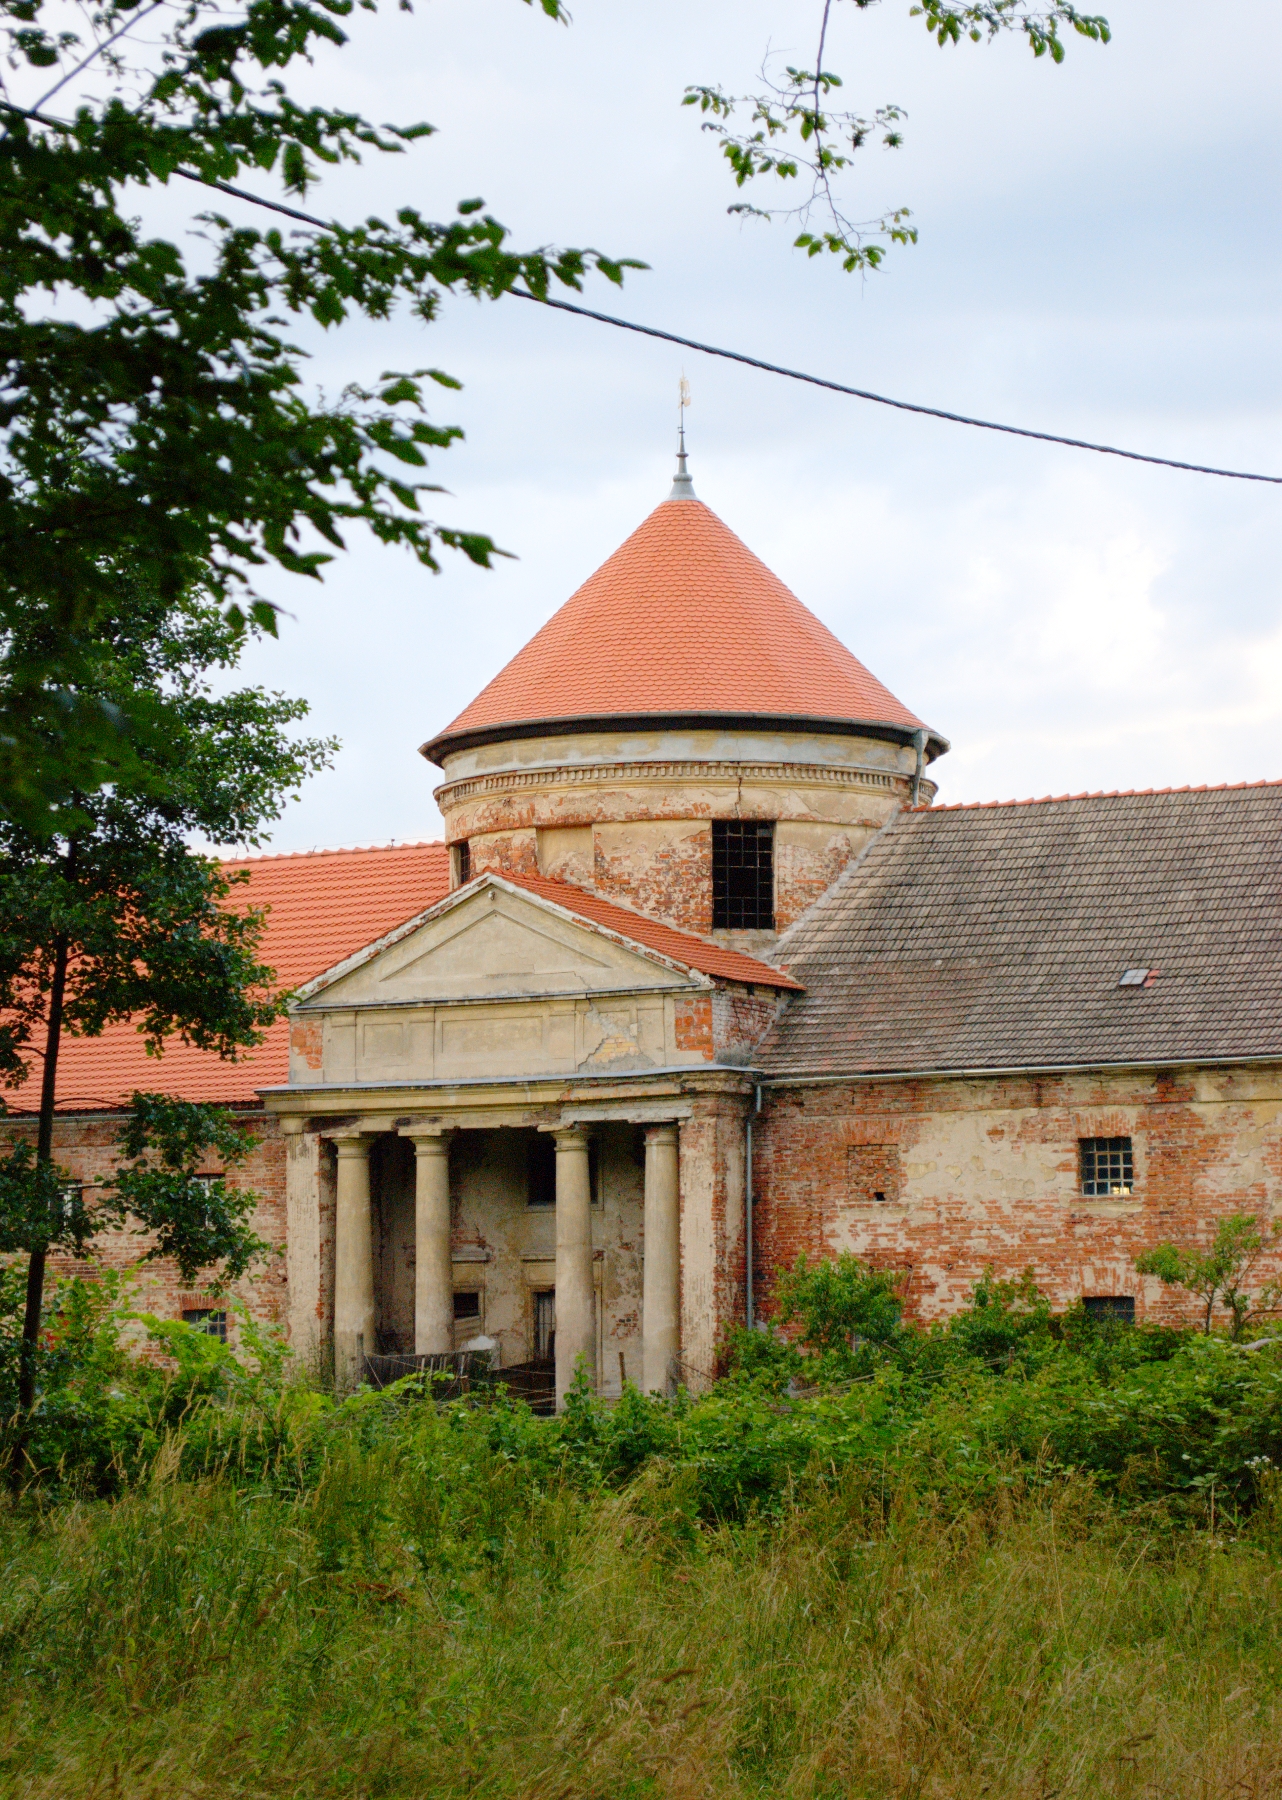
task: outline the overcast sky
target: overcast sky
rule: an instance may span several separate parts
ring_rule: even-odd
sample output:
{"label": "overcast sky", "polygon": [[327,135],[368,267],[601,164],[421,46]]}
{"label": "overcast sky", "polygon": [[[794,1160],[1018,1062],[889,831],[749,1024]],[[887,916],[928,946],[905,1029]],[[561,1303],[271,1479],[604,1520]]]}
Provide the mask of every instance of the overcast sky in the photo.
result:
{"label": "overcast sky", "polygon": [[[589,243],[651,264],[619,293],[594,280],[586,303],[894,396],[1191,460],[1279,473],[1279,65],[1282,13],[1274,0],[1103,0],[1115,37],[1105,49],[1074,38],[1060,68],[1012,41],[940,51],[900,0],[866,11],[835,5],[827,58],[861,111],[891,100],[908,109],[904,150],[866,150],[850,191],[856,216],[907,203],[922,236],[865,281],[791,251],[789,227],[728,218],[729,175],[680,94],[686,82],[752,83],[766,48],[811,65],[819,6],[748,0],[575,0],[568,30],[514,0],[429,0],[412,14],[351,15],[352,48],[317,63],[313,90],[384,120],[430,119],[437,137],[326,181],[319,209],[350,218],[407,201],[438,217],[480,194],[520,244]],[[436,462],[442,520],[487,531],[518,558],[486,574],[455,558],[434,578],[400,552],[356,540],[319,589],[280,576],[270,590],[294,615],[248,663],[254,678],[309,698],[315,727],[342,738],[342,754],[281,820],[274,843],[284,850],[438,836],[434,769],[416,754],[667,493],[681,369],[694,391],[688,429],[696,490],[889,687],[954,745],[934,769],[944,801],[1282,776],[1278,489],[1147,468],[899,414],[511,301],[448,301],[437,325],[355,326],[315,343],[314,375],[329,391],[389,368],[445,367],[465,384],[435,406],[467,439]]]}

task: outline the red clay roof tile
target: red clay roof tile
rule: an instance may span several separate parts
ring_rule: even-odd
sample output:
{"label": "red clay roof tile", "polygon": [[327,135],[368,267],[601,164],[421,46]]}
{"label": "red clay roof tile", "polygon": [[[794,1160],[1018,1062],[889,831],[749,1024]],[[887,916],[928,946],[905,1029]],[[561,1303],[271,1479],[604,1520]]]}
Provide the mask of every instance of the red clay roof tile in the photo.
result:
{"label": "red clay roof tile", "polygon": [[618,935],[681,964],[724,981],[801,991],[801,985],[785,972],[754,958],[679,930],[601,898],[574,885],[549,878],[504,873],[499,879],[524,889]]}
{"label": "red clay roof tile", "polygon": [[[255,904],[269,908],[262,953],[284,987],[294,988],[440,899],[449,890],[449,857],[446,845],[435,842],[228,861],[228,871],[248,871],[248,883],[234,891],[236,905]],[[257,1102],[256,1090],[288,1079],[288,1022],[281,1020],[270,1029],[263,1044],[234,1063],[171,1041],[160,1058],[148,1056],[137,1030],[127,1022],[112,1026],[98,1038],[64,1038],[59,1061],[58,1092],[61,1110],[109,1109],[125,1104],[134,1089],[161,1090],[188,1099],[228,1104]],[[11,1113],[31,1111],[36,1098],[30,1083],[10,1098]]]}
{"label": "red clay roof tile", "polygon": [[705,504],[682,498],[663,502],[441,734],[423,750],[437,762],[452,741],[511,724],[620,716],[747,715],[883,724],[911,733],[922,723],[877,680]]}

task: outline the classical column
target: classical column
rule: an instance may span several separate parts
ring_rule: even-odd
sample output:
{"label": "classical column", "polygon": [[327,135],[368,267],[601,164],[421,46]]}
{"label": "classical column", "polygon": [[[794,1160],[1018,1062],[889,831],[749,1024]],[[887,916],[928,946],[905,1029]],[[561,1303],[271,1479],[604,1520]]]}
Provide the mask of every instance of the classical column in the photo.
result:
{"label": "classical column", "polygon": [[449,1131],[420,1133],[411,1129],[402,1133],[414,1141],[416,1177],[415,1248],[415,1352],[421,1355],[449,1352],[453,1349],[453,1284],[451,1254],[451,1209],[449,1185]]}
{"label": "classical column", "polygon": [[286,1115],[279,1120],[285,1145],[286,1261],[290,1349],[304,1368],[317,1364],[323,1333],[320,1211],[322,1142],[317,1133],[305,1131],[305,1117]]}
{"label": "classical column", "polygon": [[335,1375],[340,1388],[355,1385],[363,1378],[363,1356],[376,1350],[372,1223],[369,1168],[370,1138],[355,1131],[349,1135],[334,1135],[337,1154],[334,1333]]}
{"label": "classical column", "polygon": [[679,1286],[680,1274],[679,1185],[678,1176],[678,1125],[670,1123],[650,1127],[646,1132],[644,1187],[644,1227],[642,1305],[642,1390],[669,1394],[674,1386],[680,1346]]}
{"label": "classical column", "polygon": [[556,1389],[558,1409],[574,1379],[579,1358],[584,1359],[590,1384],[595,1386],[595,1333],[588,1146],[586,1133],[580,1128],[556,1131]]}

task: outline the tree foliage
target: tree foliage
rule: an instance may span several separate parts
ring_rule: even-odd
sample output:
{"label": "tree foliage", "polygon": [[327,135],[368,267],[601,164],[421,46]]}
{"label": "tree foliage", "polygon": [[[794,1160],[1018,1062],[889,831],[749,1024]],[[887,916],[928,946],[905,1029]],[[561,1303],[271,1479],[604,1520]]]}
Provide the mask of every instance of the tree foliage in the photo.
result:
{"label": "tree foliage", "polygon": [[[111,581],[112,608],[97,622],[85,695],[108,709],[131,701],[130,759],[110,787],[71,796],[66,838],[0,820],[0,1082],[22,1088],[40,1066],[37,1143],[18,1142],[0,1163],[0,1247],[29,1255],[22,1402],[33,1400],[45,1257],[51,1246],[79,1252],[92,1232],[134,1225],[153,1239],[150,1255],[173,1256],[186,1276],[220,1264],[224,1277],[240,1274],[263,1248],[248,1225],[255,1197],[221,1181],[199,1182],[199,1162],[211,1151],[228,1166],[244,1158],[244,1133],[217,1109],[139,1093],[117,1143],[123,1164],[90,1207],[52,1157],[53,1116],[58,1098],[102,1104],[104,1096],[58,1092],[57,1067],[63,1034],[95,1037],[110,1025],[129,1020],[154,1055],[170,1037],[229,1059],[258,1044],[287,1001],[259,954],[263,915],[234,903],[243,880],[192,847],[192,838],[254,844],[305,775],[328,761],[332,744],[291,734],[306,705],[253,688],[216,691],[244,639],[215,594],[192,582],[175,600],[130,571]],[[13,633],[17,656],[47,623],[36,606]]]}
{"label": "tree foliage", "polygon": [[[908,207],[901,204],[863,221],[853,217],[837,179],[850,169],[857,153],[875,140],[888,150],[903,145],[904,108],[886,103],[867,116],[838,106],[844,80],[825,62],[834,0],[822,0],[814,68],[788,65],[779,74],[763,63],[761,88],[746,94],[728,94],[718,85],[696,84],[687,87],[683,101],[704,114],[703,129],[716,139],[740,189],[763,177],[800,184],[800,199],[789,207],[762,207],[740,199],[729,207],[730,213],[765,219],[783,216],[801,226],[793,244],[810,256],[835,255],[846,272],[873,270],[884,260],[888,245],[916,243],[918,234]],[[988,4],[956,4],[951,0],[922,0],[909,6],[911,16],[920,17],[940,46],[1021,33],[1036,57],[1048,56],[1056,65],[1065,59],[1064,29],[1101,44],[1111,39],[1107,20],[1059,0],[989,0]],[[857,10],[867,11],[880,0],[852,0]],[[733,119],[747,113],[745,130],[732,129]]]}
{"label": "tree foliage", "polygon": [[1256,1215],[1235,1214],[1220,1220],[1208,1249],[1162,1242],[1134,1259],[1137,1273],[1155,1276],[1167,1286],[1178,1287],[1197,1298],[1203,1309],[1203,1331],[1210,1334],[1217,1305],[1228,1311],[1232,1339],[1239,1340],[1253,1315],[1277,1306],[1280,1284],[1275,1280],[1265,1283],[1252,1295],[1253,1277],[1266,1250],[1276,1246],[1282,1233],[1282,1222],[1263,1228]]}
{"label": "tree foliage", "polygon": [[[267,564],[313,579],[357,524],[435,569],[443,547],[487,565],[496,550],[490,538],[436,521],[426,507],[439,486],[425,477],[429,455],[461,434],[430,416],[429,394],[459,384],[437,368],[389,373],[330,398],[304,388],[304,354],[289,333],[304,317],[330,330],[357,316],[381,321],[402,305],[428,324],[448,291],[494,299],[517,284],[541,297],[554,282],[577,288],[590,269],[620,281],[624,263],[590,249],[517,251],[480,200],[464,200],[453,219],[432,221],[410,206],[351,225],[257,228],[204,209],[196,251],[149,233],[132,211],[140,191],[189,178],[215,186],[273,176],[288,196],[306,196],[322,170],[372,153],[395,154],[432,131],[426,123],[378,127],[347,108],[298,104],[285,78],[324,45],[341,46],[351,0],[252,0],[229,21],[198,0],[142,8],[136,0],[106,0],[91,17],[110,91],[102,103],[78,105],[73,119],[0,101],[0,801],[32,831],[60,829],[72,794],[109,782],[136,721],[129,695],[107,710],[91,693],[92,641],[113,604],[114,571],[127,567],[170,603],[183,591],[195,566],[232,623],[273,629],[274,612],[253,585]],[[40,70],[83,59],[84,44],[49,22],[49,0],[0,0],[11,64]],[[151,68],[126,67],[124,35],[136,20],[161,14],[163,49]]]}

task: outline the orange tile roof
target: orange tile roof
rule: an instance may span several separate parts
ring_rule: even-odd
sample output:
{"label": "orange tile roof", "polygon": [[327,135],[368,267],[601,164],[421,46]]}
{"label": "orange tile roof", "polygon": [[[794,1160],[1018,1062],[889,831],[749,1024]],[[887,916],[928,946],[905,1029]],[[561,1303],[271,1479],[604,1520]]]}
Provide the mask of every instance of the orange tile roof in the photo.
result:
{"label": "orange tile roof", "polygon": [[751,957],[671,927],[599,897],[574,885],[548,878],[504,873],[499,879],[549,901],[605,929],[683,965],[719,979],[737,983],[803,991],[800,984],[784,971]]}
{"label": "orange tile roof", "polygon": [[[449,854],[444,843],[434,842],[227,861],[228,871],[247,870],[248,883],[234,890],[237,907],[247,902],[269,908],[262,953],[284,987],[295,988],[440,899],[449,890]],[[58,1098],[63,1111],[121,1107],[135,1089],[158,1089],[187,1099],[221,1103],[257,1103],[256,1089],[284,1082],[288,1075],[288,1021],[281,1020],[270,1029],[263,1044],[235,1063],[171,1040],[160,1058],[148,1056],[137,1030],[126,1022],[111,1027],[98,1038],[64,1038],[59,1059]],[[30,1082],[10,1098],[11,1112],[32,1111],[37,1096]]]}
{"label": "orange tile roof", "polygon": [[746,715],[882,724],[910,733],[922,723],[872,675],[707,506],[695,499],[664,501],[441,734],[423,750],[436,762],[453,741],[506,725],[619,716]]}

